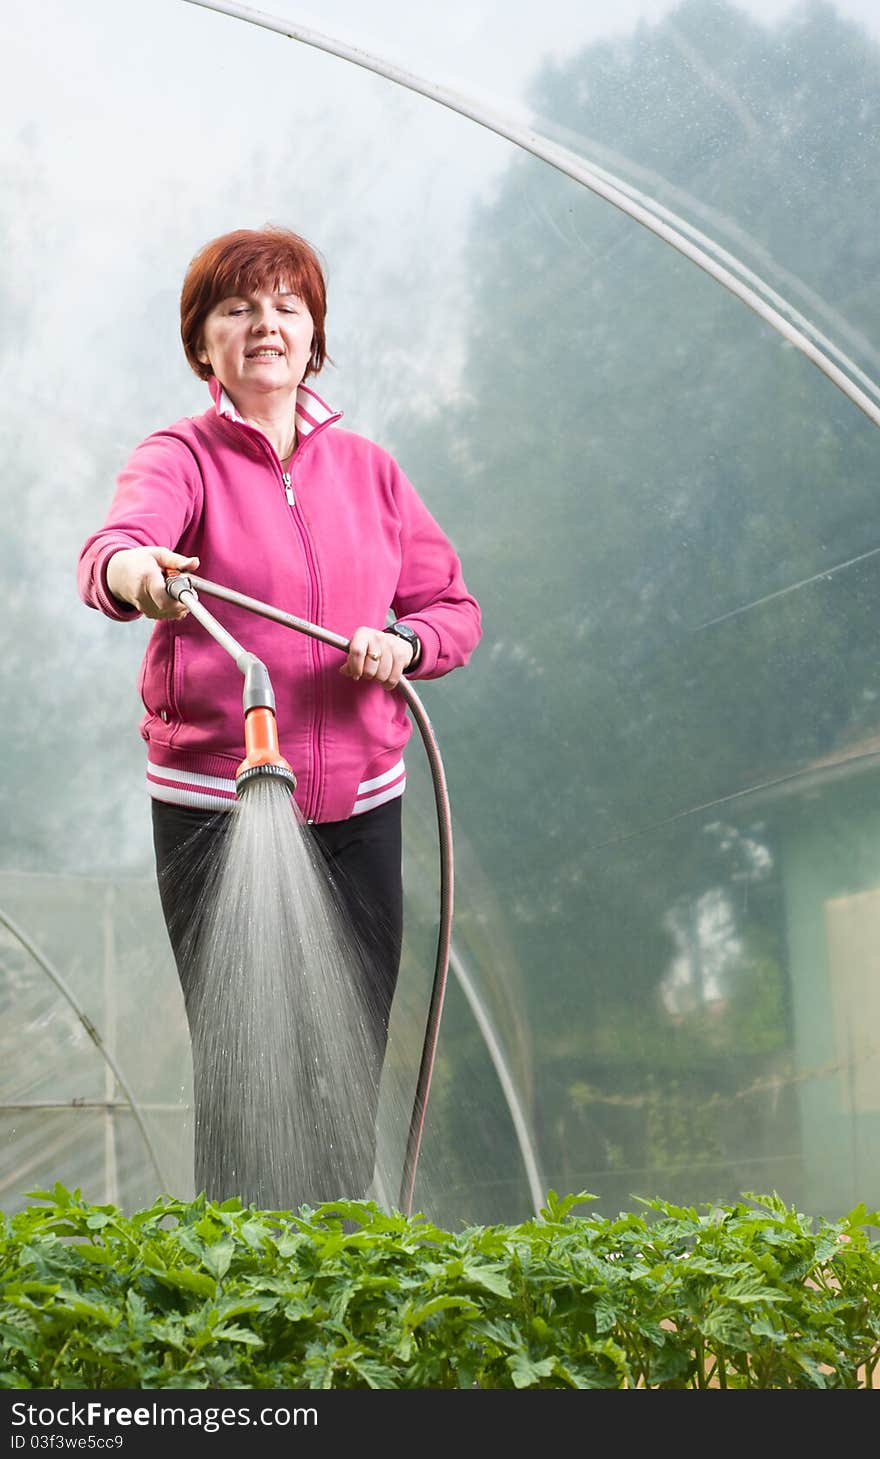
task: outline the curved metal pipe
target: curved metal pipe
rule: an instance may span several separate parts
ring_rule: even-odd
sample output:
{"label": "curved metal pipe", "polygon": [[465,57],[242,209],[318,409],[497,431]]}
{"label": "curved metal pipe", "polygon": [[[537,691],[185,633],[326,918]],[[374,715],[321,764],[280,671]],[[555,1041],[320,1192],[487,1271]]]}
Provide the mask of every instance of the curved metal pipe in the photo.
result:
{"label": "curved metal pipe", "polygon": [[[667,220],[751,284],[772,304],[788,316],[791,322],[799,326],[843,366],[852,378],[860,382],[868,393],[880,399],[880,386],[843,350],[818,328],[815,322],[801,312],[762,277],[709,235],[649,194],[622,179],[598,164],[592,163],[596,176],[610,181],[630,198],[653,211],[656,216]],[[828,312],[830,306],[810,289],[813,303]],[[875,359],[877,353],[863,336],[859,344]],[[835,322],[846,331],[853,332],[849,322],[838,317]],[[796,276],[788,279],[806,292],[808,288]],[[695,208],[700,209],[699,200],[688,198]]]}
{"label": "curved metal pipe", "polygon": [[880,427],[880,405],[873,401],[800,330],[796,328],[743,281],[676,230],[565,147],[548,141],[534,130],[505,119],[481,103],[424,80],[384,59],[326,36],[311,29],[243,6],[218,0],[182,0],[191,4],[233,17],[293,39],[344,59],[424,96],[491,130],[580,183],[638,222],[697,265],[761,317],[815,365],[875,423]]}
{"label": "curved metal pipe", "polygon": [[69,1004],[101,1055],[110,1067],[120,1087],[124,1091],[133,1115],[139,1127],[155,1171],[161,1186],[166,1190],[170,1188],[159,1162],[135,1098],[113,1057],[105,1046],[98,1031],[88,1017],[78,1005],[75,996],[63,977],[31,940],[1,909],[0,922],[18,941],[26,951],[48,975]]}
{"label": "curved metal pipe", "polygon": [[450,959],[452,970],[461,987],[482,1035],[503,1091],[515,1130],[527,1177],[535,1217],[539,1219],[546,1200],[546,1187],[539,1169],[536,1153],[523,1108],[501,1046],[476,987],[465,967],[460,954],[452,947]]}
{"label": "curved metal pipe", "polygon": [[166,590],[171,597],[177,601],[184,601],[189,612],[233,659],[242,674],[246,675],[252,662],[258,662],[255,658],[199,601],[195,583],[189,574],[175,572],[166,576]]}
{"label": "curved metal pipe", "polygon": [[[430,719],[411,683],[402,678],[397,686],[421,732],[429,760],[437,807],[440,862],[440,922],[431,997],[406,1145],[398,1206],[408,1217],[411,1213],[416,1171],[422,1137],[448,973],[453,907],[453,865],[451,811],[444,769]],[[166,584],[171,595],[184,603],[241,668],[244,658],[252,658],[198,600],[198,591],[208,594],[317,639],[347,654],[351,643],[342,636],[261,601],[192,574],[175,574]]]}

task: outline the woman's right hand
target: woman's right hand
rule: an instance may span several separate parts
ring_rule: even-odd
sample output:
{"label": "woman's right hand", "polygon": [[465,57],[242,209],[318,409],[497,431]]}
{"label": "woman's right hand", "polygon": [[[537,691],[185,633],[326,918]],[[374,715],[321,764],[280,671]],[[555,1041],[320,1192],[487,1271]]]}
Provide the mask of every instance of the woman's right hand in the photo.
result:
{"label": "woman's right hand", "polygon": [[178,619],[186,616],[188,610],[183,604],[170,597],[165,588],[165,570],[172,568],[185,572],[195,570],[199,565],[199,557],[185,557],[165,547],[144,546],[136,548],[119,550],[110,557],[106,570],[107,585],[113,596],[133,606],[149,619]]}

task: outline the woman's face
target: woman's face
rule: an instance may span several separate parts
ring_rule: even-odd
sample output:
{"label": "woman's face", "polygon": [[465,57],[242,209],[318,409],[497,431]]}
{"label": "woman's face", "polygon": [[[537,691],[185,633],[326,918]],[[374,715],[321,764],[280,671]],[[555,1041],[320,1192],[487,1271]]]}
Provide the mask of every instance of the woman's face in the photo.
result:
{"label": "woman's face", "polygon": [[230,296],[218,302],[205,318],[198,357],[202,363],[210,364],[214,374],[240,409],[250,399],[256,401],[274,392],[294,393],[301,382],[309,361],[313,337],[313,321],[305,302],[282,283],[278,292],[265,290],[252,294]]}

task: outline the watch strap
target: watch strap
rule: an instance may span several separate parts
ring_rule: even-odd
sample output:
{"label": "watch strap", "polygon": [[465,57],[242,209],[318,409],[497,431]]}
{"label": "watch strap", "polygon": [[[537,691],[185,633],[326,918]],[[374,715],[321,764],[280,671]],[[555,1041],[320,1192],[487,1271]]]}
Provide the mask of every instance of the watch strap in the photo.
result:
{"label": "watch strap", "polygon": [[413,646],[413,654],[409,664],[403,671],[405,677],[417,669],[422,656],[422,647],[420,638],[414,629],[405,624],[391,623],[385,631],[399,637]]}

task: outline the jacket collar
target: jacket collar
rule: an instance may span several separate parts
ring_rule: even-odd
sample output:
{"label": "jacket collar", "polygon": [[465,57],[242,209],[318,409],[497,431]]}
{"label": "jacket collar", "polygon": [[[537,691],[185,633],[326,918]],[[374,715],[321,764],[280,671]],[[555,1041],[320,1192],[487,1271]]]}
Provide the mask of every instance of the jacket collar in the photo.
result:
{"label": "jacket collar", "polygon": [[[295,409],[295,420],[298,437],[303,440],[317,428],[341,418],[343,413],[332,409],[326,402],[305,384],[300,384],[297,390]],[[217,378],[212,376],[208,383],[217,414],[231,420],[246,423]]]}

